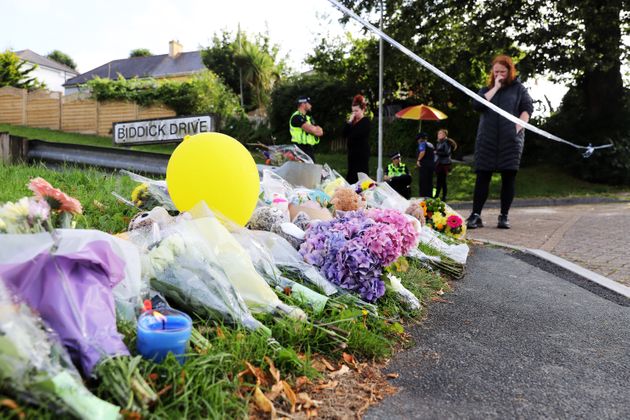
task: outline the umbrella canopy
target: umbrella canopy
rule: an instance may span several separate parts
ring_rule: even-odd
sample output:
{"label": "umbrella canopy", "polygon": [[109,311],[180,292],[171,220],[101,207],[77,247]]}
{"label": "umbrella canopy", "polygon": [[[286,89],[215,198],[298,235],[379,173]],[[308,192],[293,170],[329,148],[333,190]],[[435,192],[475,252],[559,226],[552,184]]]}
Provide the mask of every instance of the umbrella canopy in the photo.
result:
{"label": "umbrella canopy", "polygon": [[435,108],[425,105],[421,104],[405,108],[395,114],[397,118],[420,120],[420,121],[425,120],[442,120],[448,118],[446,114],[439,110]]}

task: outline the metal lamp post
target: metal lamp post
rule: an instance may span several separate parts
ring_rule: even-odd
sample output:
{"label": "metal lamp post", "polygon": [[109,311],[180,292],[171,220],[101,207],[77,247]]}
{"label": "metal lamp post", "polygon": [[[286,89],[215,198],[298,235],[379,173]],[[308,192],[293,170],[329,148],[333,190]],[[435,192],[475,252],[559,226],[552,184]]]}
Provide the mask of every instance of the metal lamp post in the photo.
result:
{"label": "metal lamp post", "polygon": [[[383,182],[383,123],[382,125],[383,110],[383,41],[382,37],[379,37],[379,86],[378,99],[379,103],[378,110],[378,159],[377,178],[377,182]],[[382,33],[383,25],[383,0],[380,0],[380,15],[379,28]]]}

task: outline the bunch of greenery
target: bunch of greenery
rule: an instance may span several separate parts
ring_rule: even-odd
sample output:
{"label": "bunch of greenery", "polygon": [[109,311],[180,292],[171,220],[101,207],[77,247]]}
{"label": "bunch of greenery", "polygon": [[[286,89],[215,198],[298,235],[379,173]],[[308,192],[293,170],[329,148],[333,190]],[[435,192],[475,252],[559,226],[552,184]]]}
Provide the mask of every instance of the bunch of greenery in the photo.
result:
{"label": "bunch of greenery", "polygon": [[116,80],[96,78],[86,82],[93,97],[100,101],[117,100],[130,101],[142,106],[148,106],[156,103],[165,105],[172,109],[179,115],[206,114],[210,113],[218,115],[221,120],[225,120],[231,117],[244,114],[235,94],[229,90],[215,74],[209,71],[205,71],[186,81],[179,81],[147,79],[126,79],[121,76]]}
{"label": "bunch of greenery", "polygon": [[0,54],[0,87],[9,86],[17,88],[33,90],[43,88],[46,85],[30,75],[37,67],[36,65],[31,67],[29,67],[27,63],[19,58],[15,53],[7,49],[6,51]]}

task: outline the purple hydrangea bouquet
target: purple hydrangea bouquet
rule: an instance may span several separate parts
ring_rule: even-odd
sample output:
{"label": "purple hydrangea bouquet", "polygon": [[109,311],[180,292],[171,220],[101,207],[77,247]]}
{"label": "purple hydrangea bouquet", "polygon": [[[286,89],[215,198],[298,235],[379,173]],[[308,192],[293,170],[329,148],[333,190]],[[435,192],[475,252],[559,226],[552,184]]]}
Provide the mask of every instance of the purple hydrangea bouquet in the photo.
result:
{"label": "purple hydrangea bouquet", "polygon": [[383,269],[417,245],[418,235],[411,222],[402,214],[396,210],[371,209],[367,211],[358,211],[338,212],[338,216],[332,220],[312,223],[306,231],[305,241],[300,248],[300,253],[307,262],[317,267],[327,279],[343,288],[360,294],[361,298],[372,303],[385,294],[385,284],[381,278]]}

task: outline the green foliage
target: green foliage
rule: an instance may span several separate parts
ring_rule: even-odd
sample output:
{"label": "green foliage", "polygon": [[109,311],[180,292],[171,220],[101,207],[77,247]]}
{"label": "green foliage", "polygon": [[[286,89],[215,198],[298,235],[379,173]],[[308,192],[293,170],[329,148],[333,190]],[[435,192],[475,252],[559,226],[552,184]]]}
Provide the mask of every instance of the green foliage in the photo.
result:
{"label": "green foliage", "polygon": [[48,58],[61,64],[63,64],[75,70],[76,70],[77,65],[75,61],[68,55],[59,50],[54,50],[48,54],[47,57]]}
{"label": "green foliage", "polygon": [[344,81],[321,75],[305,75],[287,79],[277,85],[272,93],[271,100],[272,101],[269,116],[272,132],[278,138],[277,143],[288,143],[290,139],[288,124],[290,116],[294,113],[297,108],[296,99],[302,95],[307,95],[311,98],[313,107],[312,113],[316,124],[322,126],[324,132],[324,136],[318,147],[323,151],[329,146],[327,140],[335,139],[341,137],[341,131],[349,113],[353,96],[358,92],[356,86],[350,81]]}
{"label": "green foliage", "polygon": [[165,105],[172,109],[179,115],[205,114],[210,113],[218,115],[223,120],[243,114],[236,95],[229,90],[213,72],[205,71],[184,82],[166,80],[158,82],[153,79],[125,79],[121,76],[116,80],[96,78],[87,82],[93,97],[100,101],[115,100],[124,100],[134,102],[143,106],[147,106],[157,103]]}
{"label": "green foliage", "polygon": [[268,106],[270,92],[275,82],[283,76],[286,70],[286,59],[278,57],[279,46],[271,43],[268,34],[257,34],[252,41],[245,33],[239,31],[235,34],[224,31],[220,34],[214,34],[212,44],[202,51],[202,58],[205,65],[212,71],[219,75],[235,94],[240,95],[242,82],[243,96],[243,103],[246,110],[250,110]]}
{"label": "green foliage", "polygon": [[30,77],[30,73],[35,70],[38,66],[29,67],[29,64],[22,60],[13,52],[7,49],[6,51],[0,54],[0,87],[10,86],[16,88],[33,90],[45,87],[43,83],[39,82],[35,77]]}
{"label": "green foliage", "polygon": [[146,57],[151,56],[153,55],[151,51],[149,49],[145,48],[138,48],[130,51],[129,57],[131,58],[138,57]]}

